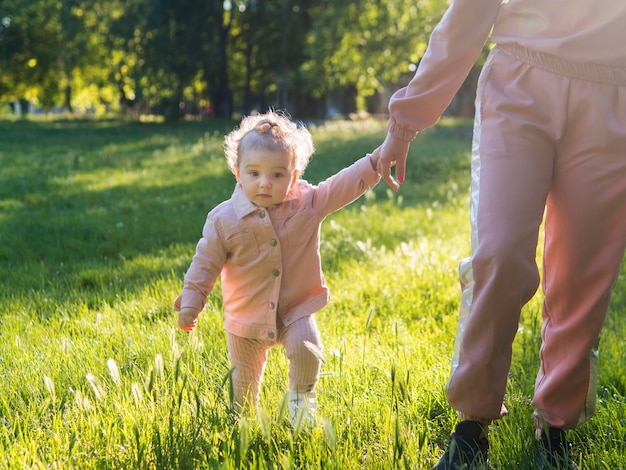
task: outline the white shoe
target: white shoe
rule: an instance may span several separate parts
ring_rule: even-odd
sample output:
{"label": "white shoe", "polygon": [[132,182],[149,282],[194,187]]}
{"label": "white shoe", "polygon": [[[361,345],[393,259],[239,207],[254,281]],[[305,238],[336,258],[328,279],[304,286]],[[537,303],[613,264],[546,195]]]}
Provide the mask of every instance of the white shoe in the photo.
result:
{"label": "white shoe", "polygon": [[315,424],[315,415],[317,407],[316,392],[306,392],[300,393],[293,391],[289,391],[289,401],[288,405],[289,409],[290,419],[292,426],[301,425],[311,426]]}

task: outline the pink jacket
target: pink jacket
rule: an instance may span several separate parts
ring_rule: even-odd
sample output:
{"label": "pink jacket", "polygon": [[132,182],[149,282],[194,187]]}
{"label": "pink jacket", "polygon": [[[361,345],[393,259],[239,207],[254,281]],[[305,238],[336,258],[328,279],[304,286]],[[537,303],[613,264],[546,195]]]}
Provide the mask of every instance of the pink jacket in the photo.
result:
{"label": "pink jacket", "polygon": [[378,183],[379,177],[366,156],[315,187],[303,180],[298,180],[292,191],[282,203],[267,209],[256,206],[245,197],[241,187],[237,185],[231,198],[217,206],[209,214],[191,264],[185,276],[183,291],[176,303],[182,308],[189,307],[201,312],[217,278],[221,274],[222,291],[226,330],[241,337],[272,340],[277,337],[277,314],[285,325],[317,312],[329,302],[329,293],[322,274],[319,246],[320,226],[325,217],[353,201]]}
{"label": "pink jacket", "polygon": [[626,71],[626,2],[622,0],[511,0],[503,4],[501,0],[453,0],[442,19],[433,32],[426,52],[420,63],[415,75],[408,86],[397,91],[390,100],[389,109],[390,116],[389,127],[390,134],[397,139],[407,141],[412,140],[418,131],[422,130],[436,122],[449,104],[476,61],[492,29],[491,40],[501,46],[521,47],[531,51],[556,56],[565,61],[614,67],[614,73],[623,77]]}

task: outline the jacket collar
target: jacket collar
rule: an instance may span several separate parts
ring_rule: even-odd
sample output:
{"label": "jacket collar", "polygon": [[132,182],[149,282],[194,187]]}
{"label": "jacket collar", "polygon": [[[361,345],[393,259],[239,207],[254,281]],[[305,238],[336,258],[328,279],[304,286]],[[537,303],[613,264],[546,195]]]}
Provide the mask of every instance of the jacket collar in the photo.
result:
{"label": "jacket collar", "polygon": [[[237,216],[241,219],[250,214],[258,211],[262,208],[252,202],[246,197],[240,184],[237,183],[231,198]],[[285,198],[279,206],[290,200],[299,198],[297,194],[300,189],[299,186],[300,180],[298,180],[295,186]]]}
{"label": "jacket collar", "polygon": [[240,184],[237,183],[234,190],[233,194],[231,198],[237,216],[241,219],[250,214],[258,211],[259,208],[260,207],[253,203],[246,197]]}

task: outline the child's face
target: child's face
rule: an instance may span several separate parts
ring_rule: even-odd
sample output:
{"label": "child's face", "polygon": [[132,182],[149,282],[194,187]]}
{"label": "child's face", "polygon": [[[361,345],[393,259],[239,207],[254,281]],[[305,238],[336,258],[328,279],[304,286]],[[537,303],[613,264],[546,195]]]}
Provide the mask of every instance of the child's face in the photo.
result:
{"label": "child's face", "polygon": [[250,150],[241,154],[236,176],[243,189],[244,193],[249,200],[261,207],[268,207],[282,202],[293,186],[296,181],[298,174],[293,165],[292,159],[287,153],[265,150]]}

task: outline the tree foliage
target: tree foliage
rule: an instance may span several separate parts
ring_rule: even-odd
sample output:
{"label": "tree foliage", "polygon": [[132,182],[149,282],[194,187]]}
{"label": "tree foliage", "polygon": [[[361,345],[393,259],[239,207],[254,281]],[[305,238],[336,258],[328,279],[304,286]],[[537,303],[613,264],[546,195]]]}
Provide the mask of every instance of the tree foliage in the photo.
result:
{"label": "tree foliage", "polygon": [[316,19],[310,37],[311,58],[304,66],[306,70],[316,70],[315,74],[326,78],[311,85],[317,94],[323,94],[335,87],[354,85],[366,96],[373,93],[386,83],[396,82],[403,74],[408,73],[419,60],[425,49],[428,37],[434,25],[438,21],[446,6],[445,0],[436,0],[417,2],[413,0],[398,0],[387,2],[376,0],[354,0],[340,3],[326,0],[316,3],[312,16]]}
{"label": "tree foliage", "polygon": [[330,102],[342,104],[348,96],[354,108],[367,109],[367,99],[411,71],[422,55],[430,32],[447,6],[447,0],[394,0],[383,2],[376,0],[347,0],[339,3],[325,0],[77,0],[0,0],[0,102],[30,102],[47,109],[60,106],[69,111],[130,109],[134,112],[157,112],[176,120],[182,111],[197,113],[211,109],[214,114],[227,117],[236,111],[247,112],[272,106],[291,109],[302,115],[323,115]]}

